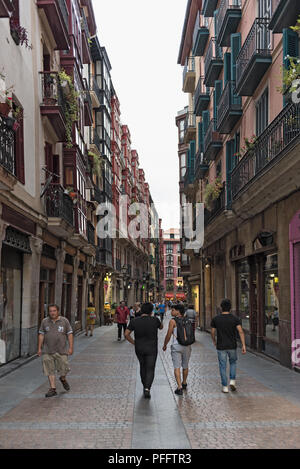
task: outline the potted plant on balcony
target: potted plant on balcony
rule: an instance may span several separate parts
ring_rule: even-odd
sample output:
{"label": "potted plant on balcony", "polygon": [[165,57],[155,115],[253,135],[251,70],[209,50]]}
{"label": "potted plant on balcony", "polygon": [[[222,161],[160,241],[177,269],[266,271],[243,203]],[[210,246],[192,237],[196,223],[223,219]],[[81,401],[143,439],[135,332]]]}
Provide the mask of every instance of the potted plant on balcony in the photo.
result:
{"label": "potted plant on balcony", "polygon": [[25,45],[26,48],[31,50],[33,48],[31,43],[29,43],[28,32],[25,28],[21,26],[12,20],[11,19],[10,25],[11,35],[16,45]]}
{"label": "potted plant on balcony", "polygon": [[99,178],[101,177],[102,162],[102,158],[98,155],[95,153],[91,151],[89,151],[88,156],[92,158],[93,164],[92,162],[93,167],[93,171],[92,169],[93,174]]}
{"label": "potted plant on balcony", "polygon": [[73,147],[72,137],[72,133],[73,125],[78,119],[78,114],[79,110],[78,101],[79,93],[75,89],[74,83],[72,77],[67,74],[64,69],[58,73],[58,77],[61,87],[63,82],[67,82],[69,90],[65,95],[66,105],[65,109],[66,125],[66,145],[68,149]]}
{"label": "potted plant on balcony", "polygon": [[206,208],[210,211],[213,209],[215,200],[217,200],[219,197],[223,188],[223,184],[221,178],[219,177],[212,183],[208,183],[205,188],[204,200]]}

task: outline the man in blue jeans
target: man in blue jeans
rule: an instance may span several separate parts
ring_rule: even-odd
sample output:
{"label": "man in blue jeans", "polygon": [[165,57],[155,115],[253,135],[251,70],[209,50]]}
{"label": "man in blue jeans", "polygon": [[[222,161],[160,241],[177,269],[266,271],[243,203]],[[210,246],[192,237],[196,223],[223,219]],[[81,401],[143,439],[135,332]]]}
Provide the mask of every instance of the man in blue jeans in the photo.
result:
{"label": "man in blue jeans", "polygon": [[[237,331],[238,331],[242,345],[242,353],[246,355],[246,350],[245,337],[240,320],[231,313],[231,303],[229,299],[224,299],[221,304],[222,313],[214,318],[211,323],[211,334],[213,342],[217,349],[222,385],[223,386],[222,390],[225,394],[229,392],[227,374],[227,357],[229,358],[230,368],[230,387],[232,391],[236,391],[236,373],[237,351]],[[216,331],[217,333],[217,342],[216,339]]]}

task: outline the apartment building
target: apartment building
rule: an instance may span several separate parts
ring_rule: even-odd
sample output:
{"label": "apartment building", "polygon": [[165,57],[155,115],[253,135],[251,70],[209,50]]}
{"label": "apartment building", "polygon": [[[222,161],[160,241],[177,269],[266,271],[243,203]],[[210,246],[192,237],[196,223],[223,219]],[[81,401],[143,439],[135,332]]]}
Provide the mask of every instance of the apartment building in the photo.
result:
{"label": "apartment building", "polygon": [[183,250],[190,258],[190,281],[202,329],[209,330],[212,316],[217,313],[221,299],[226,296],[232,299],[234,312],[242,321],[250,348],[278,359],[284,366],[292,366],[292,342],[300,337],[299,258],[299,215],[300,211],[299,174],[299,104],[292,102],[287,91],[284,97],[279,89],[283,87],[283,70],[289,70],[289,56],[299,58],[299,33],[289,27],[296,24],[300,9],[298,2],[288,1],[243,0],[195,1],[188,1],[178,60],[183,67],[183,90],[188,96],[187,116],[183,125],[183,138],[187,146],[187,168],[181,184],[187,201],[194,203],[201,202],[205,203],[205,242],[201,252]]}
{"label": "apartment building", "polygon": [[[38,329],[51,303],[56,303],[60,308],[62,316],[68,317],[76,333],[84,328],[86,308],[89,302],[95,304],[99,325],[104,324],[104,304],[110,294],[111,283],[115,270],[119,272],[117,249],[112,238],[98,239],[96,228],[99,218],[97,211],[99,204],[113,202],[112,186],[117,177],[113,175],[112,154],[116,151],[110,139],[122,149],[123,130],[119,128],[118,140],[112,132],[112,98],[114,94],[110,75],[111,67],[107,52],[96,35],[97,30],[92,0],[51,0],[47,1],[19,0],[0,1],[0,241],[0,364],[36,353]],[[125,251],[122,266],[131,264],[132,259],[145,276],[149,276],[149,239]],[[132,190],[141,185],[141,198],[149,204],[150,191],[139,168],[136,177],[132,179]],[[128,168],[132,173],[132,151],[126,154]],[[132,273],[130,273],[126,292],[131,289]],[[123,177],[119,171],[118,176],[121,182]]]}
{"label": "apartment building", "polygon": [[163,232],[164,258],[164,278],[163,282],[164,288],[164,296],[166,301],[174,300],[182,300],[187,299],[183,289],[183,281],[180,275],[180,230],[172,228]]}

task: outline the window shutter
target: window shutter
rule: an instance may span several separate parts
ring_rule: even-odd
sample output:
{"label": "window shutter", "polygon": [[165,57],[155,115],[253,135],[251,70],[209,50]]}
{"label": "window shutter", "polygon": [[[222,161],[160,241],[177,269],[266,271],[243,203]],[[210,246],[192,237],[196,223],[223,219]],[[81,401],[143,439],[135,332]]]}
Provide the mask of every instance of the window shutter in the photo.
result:
{"label": "window shutter", "polygon": [[227,82],[231,80],[231,53],[226,52],[224,55],[224,87],[226,86]]}
{"label": "window shutter", "polygon": [[232,197],[231,178],[232,172],[234,164],[233,160],[234,150],[235,143],[234,140],[231,140],[226,142],[226,183],[227,205],[227,209],[230,209],[232,204]]}
{"label": "window shutter", "polygon": [[214,99],[214,113],[215,125],[215,129],[216,131],[217,123],[217,107],[219,103],[222,93],[222,87],[223,83],[222,80],[217,80],[216,82],[215,80]]}
{"label": "window shutter", "polygon": [[283,31],[283,64],[285,68],[288,68],[289,64],[289,60],[288,60],[287,56],[294,57],[299,57],[299,37],[297,33],[298,32],[293,31],[289,28],[285,28]]}
{"label": "window shutter", "polygon": [[237,58],[241,48],[241,33],[231,34],[231,81],[232,79],[235,83],[236,81],[236,64]]}
{"label": "window shutter", "polygon": [[25,176],[24,155],[24,122],[23,117],[19,119],[19,123],[20,125],[18,129],[15,134],[15,139],[16,159],[16,176],[19,181],[23,184],[25,184]]}
{"label": "window shutter", "polygon": [[202,154],[203,152],[203,143],[204,145],[203,138],[203,125],[201,121],[198,125],[198,133],[199,149]]}
{"label": "window shutter", "polygon": [[207,110],[202,112],[202,121],[203,139],[203,143],[204,141],[204,140],[206,133],[208,129],[209,124],[210,114],[209,110]]}
{"label": "window shutter", "polygon": [[194,140],[190,142],[190,173],[193,180],[194,177],[195,159],[195,155],[196,143]]}
{"label": "window shutter", "polygon": [[218,30],[217,23],[217,18],[219,11],[218,9],[214,11],[214,27],[216,43],[215,44],[216,51],[215,52],[216,55],[215,56],[219,58],[220,57],[222,57],[222,48],[218,45],[217,40],[219,32]]}

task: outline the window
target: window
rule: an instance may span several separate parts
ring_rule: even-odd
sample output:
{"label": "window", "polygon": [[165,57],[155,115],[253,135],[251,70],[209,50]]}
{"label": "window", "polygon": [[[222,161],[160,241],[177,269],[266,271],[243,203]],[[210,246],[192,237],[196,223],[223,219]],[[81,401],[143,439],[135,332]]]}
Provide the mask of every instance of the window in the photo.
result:
{"label": "window", "polygon": [[185,120],[181,120],[179,124],[179,142],[180,144],[184,142],[185,128]]}
{"label": "window", "polygon": [[243,328],[250,331],[250,268],[247,260],[238,263],[238,291],[239,301],[238,305],[239,313],[239,317],[242,323]]}
{"label": "window", "polygon": [[180,155],[180,177],[182,181],[186,173],[187,161],[187,157],[186,153],[184,153]]}
{"label": "window", "polygon": [[267,88],[259,100],[256,105],[256,134],[257,136],[261,135],[268,125],[269,116],[268,105],[269,95],[268,90]]}
{"label": "window", "polygon": [[167,267],[166,272],[168,278],[173,278],[174,274],[174,270],[173,267]]}
{"label": "window", "polygon": [[264,333],[265,337],[273,340],[279,343],[279,287],[278,264],[278,257],[276,253],[272,255],[266,256],[265,260],[264,271],[264,279],[265,301],[265,312]]}
{"label": "window", "polygon": [[172,243],[168,243],[166,247],[166,253],[169,254],[173,254],[173,245]]}
{"label": "window", "polygon": [[170,292],[174,290],[174,282],[169,280],[166,283],[166,290]]}
{"label": "window", "polygon": [[172,266],[173,264],[173,257],[172,255],[168,255],[167,258],[166,263],[168,266]]}

